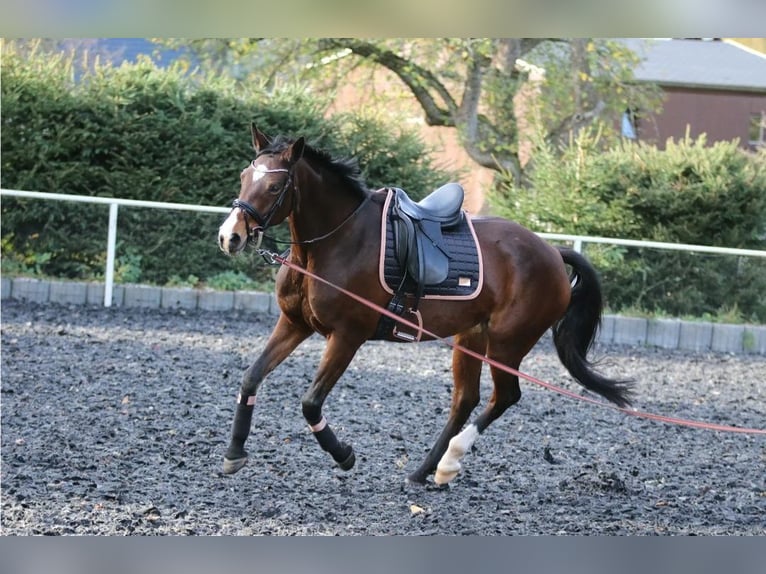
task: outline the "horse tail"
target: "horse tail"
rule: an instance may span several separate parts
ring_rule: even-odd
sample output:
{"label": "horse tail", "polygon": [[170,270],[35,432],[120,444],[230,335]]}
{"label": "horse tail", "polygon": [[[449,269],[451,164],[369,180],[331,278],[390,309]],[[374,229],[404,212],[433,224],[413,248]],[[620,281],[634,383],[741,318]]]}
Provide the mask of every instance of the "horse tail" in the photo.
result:
{"label": "horse tail", "polygon": [[583,386],[622,408],[630,405],[632,380],[615,380],[607,378],[595,371],[593,363],[588,361],[587,355],[594,342],[597,331],[600,325],[603,308],[603,299],[599,277],[595,269],[586,258],[572,249],[564,247],[558,247],[563,261],[572,268],[572,286],[570,303],[563,317],[552,326],[553,341],[560,360],[572,376]]}

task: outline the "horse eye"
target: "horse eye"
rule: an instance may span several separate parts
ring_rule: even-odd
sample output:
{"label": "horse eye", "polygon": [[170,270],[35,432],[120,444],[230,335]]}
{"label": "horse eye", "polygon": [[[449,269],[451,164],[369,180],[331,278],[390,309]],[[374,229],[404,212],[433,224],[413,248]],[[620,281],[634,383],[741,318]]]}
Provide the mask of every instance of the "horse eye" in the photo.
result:
{"label": "horse eye", "polygon": [[280,185],[276,183],[274,183],[269,186],[268,191],[271,192],[275,193],[279,191],[280,191]]}

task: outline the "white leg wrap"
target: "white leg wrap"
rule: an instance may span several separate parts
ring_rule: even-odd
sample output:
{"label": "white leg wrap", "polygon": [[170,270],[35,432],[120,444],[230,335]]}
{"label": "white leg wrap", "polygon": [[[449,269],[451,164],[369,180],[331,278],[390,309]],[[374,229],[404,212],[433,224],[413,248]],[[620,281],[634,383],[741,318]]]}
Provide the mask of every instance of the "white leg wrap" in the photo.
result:
{"label": "white leg wrap", "polygon": [[479,436],[478,428],[472,423],[460,433],[451,439],[447,450],[438,464],[434,479],[437,484],[445,484],[452,480],[461,469],[460,461]]}

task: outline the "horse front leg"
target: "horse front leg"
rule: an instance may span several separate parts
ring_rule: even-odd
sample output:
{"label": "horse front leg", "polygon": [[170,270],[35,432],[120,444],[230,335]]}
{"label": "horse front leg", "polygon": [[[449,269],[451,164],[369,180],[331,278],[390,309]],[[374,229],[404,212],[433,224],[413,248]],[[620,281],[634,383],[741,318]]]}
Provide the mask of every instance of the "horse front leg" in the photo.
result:
{"label": "horse front leg", "polygon": [[224,456],[223,470],[224,474],[232,474],[238,471],[246,464],[248,457],[244,445],[250,432],[257,390],[264,378],[274,369],[303,341],[313,332],[303,325],[293,323],[282,314],[279,318],[266,346],[260,356],[244,373],[237,401],[237,405],[233,424],[230,444]]}
{"label": "horse front leg", "polygon": [[352,446],[338,440],[322,413],[322,409],[324,402],[337,381],[345,371],[363,341],[346,338],[334,333],[329,336],[325,351],[314,381],[302,398],[302,411],[311,431],[322,449],[330,454],[339,467],[346,471],[351,469],[356,461]]}

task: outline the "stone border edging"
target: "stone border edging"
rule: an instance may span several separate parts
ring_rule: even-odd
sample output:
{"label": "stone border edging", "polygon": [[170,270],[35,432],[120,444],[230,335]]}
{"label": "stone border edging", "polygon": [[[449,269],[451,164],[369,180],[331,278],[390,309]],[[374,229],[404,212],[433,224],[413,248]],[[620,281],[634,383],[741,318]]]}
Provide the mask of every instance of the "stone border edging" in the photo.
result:
{"label": "stone border edging", "polygon": [[[766,325],[738,325],[668,319],[652,319],[611,315],[604,315],[597,341],[601,343],[611,343],[634,346],[648,346],[671,349],[766,355]],[[239,310],[277,316],[279,311],[274,294],[252,291],[222,291],[176,287],[160,287],[136,284],[115,285],[113,293],[113,306],[121,307],[201,309],[211,311]],[[96,282],[55,281],[22,277],[11,278],[2,277],[2,299],[13,299],[44,303],[55,303],[77,305],[103,305],[104,284]]]}
{"label": "stone border edging", "polygon": [[[274,295],[267,293],[251,291],[218,291],[210,289],[198,289],[179,287],[161,287],[138,284],[114,285],[112,306],[119,307],[199,309],[213,311],[242,310],[276,316],[279,312]],[[105,287],[101,282],[54,281],[24,277],[10,278],[2,277],[2,299],[10,298],[40,303],[55,303],[75,305],[103,305]]]}

